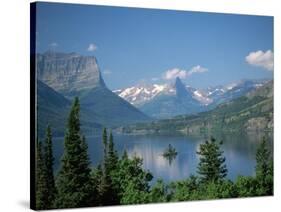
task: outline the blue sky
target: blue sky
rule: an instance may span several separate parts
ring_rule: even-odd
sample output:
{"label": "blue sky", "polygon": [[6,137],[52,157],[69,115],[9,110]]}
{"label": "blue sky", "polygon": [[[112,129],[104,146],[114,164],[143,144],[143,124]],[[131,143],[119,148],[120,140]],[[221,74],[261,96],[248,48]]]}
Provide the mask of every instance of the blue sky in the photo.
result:
{"label": "blue sky", "polygon": [[105,81],[109,88],[113,89],[126,87],[141,83],[158,83],[171,82],[178,76],[187,84],[197,88],[203,88],[214,85],[224,84],[243,79],[273,78],[273,17],[261,16],[231,15],[211,13],[205,13],[163,10],[94,6],[69,4],[39,3],[37,9],[37,52],[44,52],[51,48],[61,52],[75,52],[85,55],[92,55],[96,56]]}

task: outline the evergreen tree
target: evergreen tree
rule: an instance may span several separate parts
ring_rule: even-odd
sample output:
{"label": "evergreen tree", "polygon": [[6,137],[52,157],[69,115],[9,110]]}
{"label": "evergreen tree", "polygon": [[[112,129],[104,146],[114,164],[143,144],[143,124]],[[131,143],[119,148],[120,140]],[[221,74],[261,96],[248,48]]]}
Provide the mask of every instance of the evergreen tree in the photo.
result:
{"label": "evergreen tree", "polygon": [[56,192],[54,176],[53,172],[53,168],[54,160],[52,146],[52,138],[51,129],[49,125],[48,124],[46,132],[45,147],[45,154],[44,152],[45,159],[46,175],[47,179],[46,177],[47,188],[48,188],[46,195],[47,197],[47,201],[46,204],[48,209],[53,208],[54,204],[54,201]]}
{"label": "evergreen tree", "polygon": [[102,135],[103,151],[104,153],[103,158],[103,162],[101,168],[102,173],[101,178],[99,182],[98,188],[100,204],[102,205],[106,205],[108,201],[109,190],[110,188],[109,175],[107,167],[108,160],[107,159],[108,148],[107,129],[105,128],[104,127]]}
{"label": "evergreen tree", "polygon": [[108,145],[107,136],[107,130],[105,127],[103,130],[102,138],[104,150],[104,162],[106,160],[107,154]]}
{"label": "evergreen tree", "polygon": [[267,147],[266,145],[266,141],[263,137],[263,139],[257,150],[256,155],[256,163],[257,161],[256,170],[256,174],[257,178],[260,178],[265,179],[266,175],[268,174],[270,161],[270,152]]}
{"label": "evergreen tree", "polygon": [[87,151],[87,144],[84,137],[81,135],[80,128],[80,120],[79,115],[80,107],[79,100],[76,96],[69,115],[67,127],[64,144],[64,153],[61,160],[62,164],[58,175],[57,184],[58,194],[56,199],[57,207],[62,208],[84,207],[89,206],[92,204],[94,196],[93,188],[90,174],[91,170],[90,167],[90,163]]}
{"label": "evergreen tree", "polygon": [[36,183],[35,187],[36,191],[36,209],[39,210],[46,209],[48,208],[47,201],[48,200],[47,195],[48,191],[47,182],[47,176],[46,167],[44,161],[44,157],[42,153],[42,146],[41,142],[37,140],[36,151],[36,177],[35,179]]}
{"label": "evergreen tree", "polygon": [[152,203],[161,202],[167,202],[168,200],[167,188],[163,180],[162,179],[158,179],[154,186],[152,187],[150,192],[149,194],[150,200],[148,200]]}
{"label": "evergreen tree", "polygon": [[212,137],[210,142],[206,141],[205,143],[200,145],[200,149],[198,153],[196,154],[200,155],[200,160],[197,171],[200,176],[201,174],[201,181],[204,182],[217,182],[222,179],[226,177],[227,173],[227,169],[225,163],[225,157],[223,157],[223,151],[220,150],[220,145],[222,145],[222,142],[218,143],[217,144],[216,140]]}
{"label": "evergreen tree", "polygon": [[113,185],[115,185],[118,192],[118,196],[120,200],[120,204],[128,204],[145,203],[149,202],[149,183],[153,177],[151,173],[146,171],[142,168],[143,163],[142,159],[135,156],[133,159],[129,159],[126,150],[122,157],[122,159],[118,162],[117,169],[112,173]]}
{"label": "evergreen tree", "polygon": [[103,188],[104,188],[102,180],[103,172],[102,167],[100,164],[96,167],[98,168],[93,169],[92,174],[93,190],[97,192],[96,199],[94,199],[93,204],[94,205],[102,205],[102,198],[101,194],[103,194],[104,193]]}
{"label": "evergreen tree", "polygon": [[126,150],[127,149],[125,149],[121,158],[122,161],[124,161],[128,159],[128,154]]}
{"label": "evergreen tree", "polygon": [[116,169],[116,168],[118,161],[118,154],[116,150],[114,149],[114,145],[112,132],[110,132],[108,148],[108,154],[107,158],[108,162],[108,167],[106,167],[110,170],[108,171],[114,171],[112,170]]}
{"label": "evergreen tree", "polygon": [[118,155],[114,148],[113,137],[112,133],[110,133],[109,141],[108,142],[107,132],[106,128],[104,128],[103,133],[103,138],[104,152],[104,156],[103,169],[102,176],[99,187],[101,202],[104,205],[111,205],[118,204],[119,200],[117,196],[117,192],[115,189],[115,187],[112,182],[112,172],[116,169],[118,161]]}
{"label": "evergreen tree", "polygon": [[169,195],[168,196],[171,201],[180,201],[193,200],[200,199],[200,185],[198,179],[198,178],[193,175],[190,176],[190,177],[185,180],[179,181],[175,181],[168,184],[169,192],[168,191]]}
{"label": "evergreen tree", "polygon": [[108,200],[111,205],[115,204],[119,204],[120,200],[118,196],[118,186],[116,186],[113,182],[113,173],[116,171],[118,163],[118,154],[116,150],[114,149],[114,145],[112,132],[110,132],[108,147],[107,163],[107,168],[109,176],[110,176],[109,181],[110,187],[109,191],[111,194],[109,200]]}
{"label": "evergreen tree", "polygon": [[249,176],[238,176],[235,183],[236,189],[238,193],[238,197],[246,197],[257,196],[259,186],[255,177]]}
{"label": "evergreen tree", "polygon": [[256,170],[256,177],[260,187],[259,195],[272,195],[273,191],[273,161],[271,155],[271,153],[267,145],[266,140],[264,137],[263,139],[257,150],[256,157],[256,163],[257,161]]}
{"label": "evergreen tree", "polygon": [[109,190],[109,185],[103,169],[101,169],[101,174],[99,182],[97,189],[98,190],[99,202],[100,205],[108,205],[108,195],[110,195]]}

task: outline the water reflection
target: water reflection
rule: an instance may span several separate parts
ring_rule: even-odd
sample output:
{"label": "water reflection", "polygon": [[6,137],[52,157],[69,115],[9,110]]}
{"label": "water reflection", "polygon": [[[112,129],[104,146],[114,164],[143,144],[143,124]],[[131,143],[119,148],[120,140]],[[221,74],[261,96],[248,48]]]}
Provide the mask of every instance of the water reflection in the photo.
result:
{"label": "water reflection", "polygon": [[177,157],[175,156],[177,155],[170,155],[166,156],[162,156],[167,160],[168,160],[170,167],[172,163],[175,159]]}
{"label": "water reflection", "polygon": [[168,147],[163,151],[162,156],[167,160],[168,160],[169,164],[170,166],[172,162],[172,160],[173,162],[176,157],[178,153],[174,147],[169,143]]}
{"label": "water reflection", "polygon": [[[120,156],[126,148],[129,157],[133,157],[135,155],[143,158],[143,167],[148,170],[151,171],[154,177],[153,181],[155,182],[157,178],[162,178],[165,182],[183,179],[188,177],[192,174],[196,175],[196,171],[199,160],[199,156],[195,152],[199,150],[199,145],[211,136],[209,135],[186,136],[180,135],[151,136],[115,135],[114,138],[115,146]],[[255,157],[256,149],[262,138],[266,134],[262,133],[242,134],[221,134],[217,133],[212,135],[218,140],[223,140],[223,144],[222,146],[226,160],[228,171],[228,178],[234,180],[239,175],[253,176],[255,172]],[[95,137],[87,137],[90,158],[93,166],[97,166],[103,160],[103,149],[100,135]],[[57,170],[59,166],[59,161],[63,152],[63,138],[56,138],[54,140],[55,169]],[[169,143],[179,151],[175,158],[166,159],[163,155],[163,152],[167,147]],[[270,142],[272,149],[273,149],[272,135],[266,135]]]}

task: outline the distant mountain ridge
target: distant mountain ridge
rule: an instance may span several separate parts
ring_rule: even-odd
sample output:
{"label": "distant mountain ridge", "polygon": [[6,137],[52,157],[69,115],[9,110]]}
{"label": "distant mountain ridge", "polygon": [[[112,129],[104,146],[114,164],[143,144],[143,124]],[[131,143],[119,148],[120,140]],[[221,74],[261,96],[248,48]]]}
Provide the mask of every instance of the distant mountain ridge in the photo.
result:
{"label": "distant mountain ridge", "polygon": [[230,101],[243,95],[250,91],[255,89],[265,84],[269,80],[243,80],[223,86],[216,86],[205,89],[196,89],[184,84],[178,77],[175,82],[171,84],[161,84],[145,85],[133,86],[128,88],[116,90],[113,91],[121,97],[135,106],[148,115],[158,118],[166,118],[183,114],[190,114],[209,110],[224,102]]}
{"label": "distant mountain ridge", "polygon": [[[93,56],[83,56],[76,53],[61,53],[49,51],[45,53],[36,55],[38,86],[37,94],[42,101],[38,101],[38,106],[41,110],[40,113],[45,115],[39,116],[39,119],[47,119],[51,122],[55,123],[54,119],[60,117],[64,117],[64,111],[69,109],[70,103],[76,95],[80,98],[81,108],[81,113],[84,117],[84,122],[90,126],[94,123],[99,125],[110,127],[123,124],[139,122],[151,120],[150,118],[133,106],[108,89],[104,82],[95,57]],[[49,107],[43,105],[44,103],[53,100],[54,104]],[[56,102],[57,98],[58,100],[65,103],[58,107],[57,108]],[[48,112],[51,108],[54,112],[50,117]],[[60,111],[60,113],[55,111]]]}
{"label": "distant mountain ridge", "polygon": [[193,98],[192,93],[188,90],[187,90],[185,86],[178,77],[173,85],[168,86],[168,92],[164,93],[160,93],[156,96],[150,101],[146,103],[139,107],[140,110],[149,115],[156,118],[165,118],[183,114],[187,114],[196,113],[203,110],[205,106],[198,101],[197,99]]}
{"label": "distant mountain ridge", "polygon": [[145,134],[166,132],[173,131],[179,131],[183,133],[190,134],[206,133],[210,132],[233,131],[273,131],[273,81],[269,81],[256,89],[251,91],[240,97],[219,105],[214,109],[194,115],[182,115],[169,119],[165,119],[148,123],[132,125],[122,128],[122,132],[129,133],[138,133]]}

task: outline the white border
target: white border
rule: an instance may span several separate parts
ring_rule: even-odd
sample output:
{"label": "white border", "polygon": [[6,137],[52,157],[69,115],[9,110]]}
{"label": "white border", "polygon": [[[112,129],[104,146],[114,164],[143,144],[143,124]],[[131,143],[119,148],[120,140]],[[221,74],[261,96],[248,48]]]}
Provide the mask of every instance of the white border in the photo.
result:
{"label": "white border", "polygon": [[[29,4],[30,0],[9,0],[11,1],[1,2],[0,13],[1,38],[0,87],[1,97],[0,118],[1,122],[0,139],[1,144],[0,149],[0,211],[26,211],[29,207]],[[225,0],[166,0],[168,1],[158,0],[65,0],[69,3],[78,3],[153,8],[172,9],[194,11],[223,12],[227,13],[267,15],[275,16],[275,46],[274,50],[275,56],[275,106],[274,110],[275,116],[275,180],[275,193],[274,197],[208,201],[187,202],[181,203],[157,204],[150,205],[95,208],[94,211],[117,211],[128,212],[133,210],[137,212],[150,210],[167,211],[221,211],[226,212],[248,210],[257,212],[260,211],[276,211],[281,202],[280,193],[280,185],[281,181],[280,170],[281,145],[279,141],[281,137],[280,130],[280,98],[276,98],[280,95],[280,74],[279,70],[281,58],[280,56],[281,18],[280,8],[277,0],[237,0],[233,1]],[[78,209],[74,211],[92,211],[93,207],[86,209]],[[65,2],[57,0],[56,2]]]}

